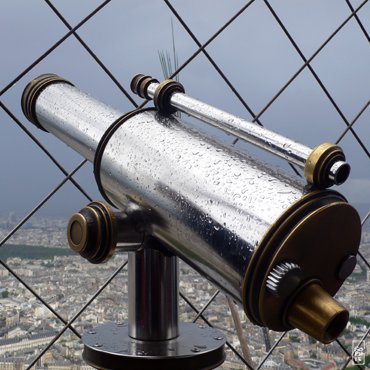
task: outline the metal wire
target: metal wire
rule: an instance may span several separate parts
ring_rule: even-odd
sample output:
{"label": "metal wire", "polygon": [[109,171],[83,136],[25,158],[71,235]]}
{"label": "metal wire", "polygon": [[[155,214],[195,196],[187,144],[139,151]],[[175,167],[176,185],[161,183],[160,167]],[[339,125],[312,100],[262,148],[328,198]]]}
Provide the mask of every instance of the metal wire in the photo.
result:
{"label": "metal wire", "polygon": [[177,75],[198,55],[223,32],[226,28],[236,20],[255,0],[251,0],[245,5],[233,16],[215,33],[214,33],[212,37],[208,39],[208,41],[199,47],[197,51],[192,54],[179,68],[175,71],[173,73],[169,78],[173,78]]}
{"label": "metal wire", "polygon": [[31,363],[27,368],[27,370],[31,369],[32,367],[52,346],[63,334],[66,330],[70,328],[73,323],[89,306],[101,293],[110,283],[127,264],[126,260],[111,276],[103,285],[102,287],[97,290],[83,306],[63,328],[49,343],[38,355]]}
{"label": "metal wire", "polygon": [[[341,24],[322,44],[306,61],[279,90],[268,102],[257,115],[255,119],[260,118],[267,110],[286,89],[301,73],[313,60],[324,48],[335,36],[348,22],[369,0],[364,0]],[[370,153],[360,139],[353,129],[350,129],[351,132],[356,139],[358,143],[364,151],[370,159]]]}
{"label": "metal wire", "polygon": [[[367,266],[369,269],[370,271],[370,265],[369,260],[368,262],[366,258],[365,258],[361,252],[360,250],[358,253],[358,254],[362,260]],[[364,225],[370,216],[370,210],[363,219],[361,223],[362,226],[364,226]]]}
{"label": "metal wire", "polygon": [[103,63],[91,49],[83,40],[72,27],[62,15],[49,0],[44,0],[47,4],[59,18],[68,29],[72,32],[75,37],[90,55],[95,61],[103,70],[113,82],[126,97],[132,104],[136,108],[138,107],[137,103],[133,99],[127,91],[119,82],[112,73]]}
{"label": "metal wire", "polygon": [[[359,18],[357,14],[354,15],[356,16],[354,16],[359,26],[367,40],[370,44],[370,37],[364,26]],[[350,1],[349,0],[345,0],[351,11],[354,12],[354,9]]]}
{"label": "metal wire", "polygon": [[[341,342],[338,338],[336,341],[347,355],[348,355],[348,357],[345,363],[342,368],[345,369],[349,363],[352,359],[352,353],[349,352]],[[358,346],[362,344],[366,339],[368,336],[370,332],[370,328],[368,328],[364,335],[358,344]],[[360,251],[359,250],[358,254],[366,265],[368,269],[370,269],[370,265],[368,261],[364,257]],[[363,219],[361,223],[363,225],[364,225],[370,216],[370,210]],[[364,366],[358,365],[356,363],[356,367],[360,369],[364,369]]]}
{"label": "metal wire", "polygon": [[5,237],[0,241],[0,247],[4,245],[24,223],[25,223],[44,205],[73,175],[86,163],[87,163],[87,160],[83,160],[75,169],[56,186],[45,198],[34,207],[32,211],[27,214]]}
{"label": "metal wire", "polygon": [[[68,174],[67,170],[66,170],[46,148],[20,121],[6,106],[3,102],[0,101],[0,106],[10,117],[23,131],[46,155],[57,167],[63,174],[67,176]],[[92,199],[88,194],[85,189],[82,188],[80,184],[73,179],[73,177],[69,177],[68,179],[91,203]]]}
{"label": "metal wire", "polygon": [[364,225],[369,218],[370,216],[370,210],[366,215],[362,221],[362,227]]}
{"label": "metal wire", "polygon": [[[62,323],[67,324],[67,321],[56,311],[36,292],[21,278],[14,272],[14,270],[9,267],[5,262],[0,259],[0,264],[15,278],[32,294],[46,307],[47,307],[49,311],[53,313]],[[81,334],[77,332],[75,328],[71,326],[70,328],[77,337],[81,338]]]}
{"label": "metal wire", "polygon": [[361,116],[366,110],[370,104],[370,99],[359,112],[356,116],[352,121],[349,126],[345,129],[336,141],[336,144],[340,143],[340,142],[344,137],[347,133]]}
{"label": "metal wire", "polygon": [[[342,368],[343,369],[347,368],[347,366],[352,359],[352,355],[345,347],[341,342],[337,340],[337,342],[343,350],[343,351],[347,353],[348,357]],[[362,370],[366,369],[365,368],[365,366],[357,364],[354,365],[359,369]]]}
{"label": "metal wire", "polygon": [[303,53],[279,17],[270,4],[268,0],[264,0],[264,2],[287,37],[301,58],[307,66],[307,67],[327,97],[330,101],[337,112],[347,126],[345,132],[351,129],[351,132],[356,138],[367,154],[369,154],[365,146],[357,135],[352,129],[352,125],[348,121],[344,114],[319,77],[310,64],[313,58],[308,61]]}
{"label": "metal wire", "polygon": [[[249,369],[254,370],[254,369],[244,358],[230,343],[231,342],[226,341],[226,344],[228,348],[232,350],[237,357],[246,365]],[[199,313],[199,311],[191,302],[181,291],[179,294],[182,299],[191,307],[193,311],[197,314]],[[214,327],[211,322],[210,323],[202,313],[200,316],[202,319],[208,326],[213,328]]]}
{"label": "metal wire", "polygon": [[195,323],[198,319],[204,312],[214,300],[220,292],[221,291],[217,290],[216,291],[208,301],[203,307],[197,314],[195,318],[193,319],[193,323]]}
{"label": "metal wire", "polygon": [[[336,341],[337,343],[348,356],[348,357],[345,363],[342,368],[343,369],[345,369],[349,363],[352,359],[352,355],[351,354],[343,344],[337,339]],[[359,369],[364,369],[364,366],[356,364],[355,366]]]}
{"label": "metal wire", "polygon": [[[237,98],[251,115],[254,117],[256,116],[250,107],[245,101],[224,73],[205,49],[203,47],[202,52],[206,57],[209,61]],[[186,23],[176,10],[171,4],[169,0],[164,0],[164,1],[171,11],[175,16],[187,32],[197,45],[201,49],[202,45],[199,41]],[[256,120],[259,125],[262,125],[260,121]],[[248,2],[248,6],[252,4],[252,2]],[[245,6],[243,13],[247,8]]]}
{"label": "metal wire", "polygon": [[[233,85],[206,50],[204,44],[203,47],[194,34],[179,14],[171,4],[168,0],[163,0],[182,25],[187,32],[195,42],[202,52],[206,57],[237,98],[251,115],[253,117],[253,121],[257,123],[261,126],[264,126],[261,122],[250,107],[245,101],[240,94]],[[241,15],[255,0],[254,0],[247,3],[237,14],[237,16]],[[289,165],[298,176],[303,177],[300,173],[292,163],[288,162]],[[219,34],[216,37],[217,31],[211,38],[208,42],[213,41]],[[181,68],[180,66],[177,71],[172,74],[172,76],[177,76]],[[237,142],[238,138],[236,138],[233,143],[234,146]],[[235,14],[234,20],[237,18]]]}
{"label": "metal wire", "polygon": [[263,360],[261,362],[256,369],[257,370],[261,369],[261,368],[265,362],[273,352],[274,350],[279,344],[286,334],[286,332],[284,332],[274,344],[271,348],[267,353]]}
{"label": "metal wire", "polygon": [[26,68],[0,91],[0,97],[6,92],[16,83],[44,59],[53,51],[59,46],[76,31],[108,4],[112,0],[106,0],[81,21],[60,39],[52,46],[39,57],[30,65]]}
{"label": "metal wire", "polygon": [[[368,157],[370,157],[369,151],[353,129],[354,125],[370,104],[369,100],[350,123],[335,101],[322,81],[312,67],[310,63],[347,23],[350,19],[354,18],[368,42],[370,41],[369,35],[357,14],[368,1],[363,1],[355,10],[349,0],[345,0],[350,9],[351,13],[311,56],[307,59],[271,5],[268,0],[263,1],[295,49],[302,59],[304,63],[283,86],[267,103],[259,113],[255,114],[218,65],[205,49],[234,22],[255,0],[249,1],[236,13],[214,34],[202,45],[188,25],[184,21],[169,0],[163,0],[168,7],[197,45],[198,49],[170,76],[172,78],[189,65],[199,54],[203,53],[236,97],[252,116],[254,122],[261,124],[260,118],[305,68],[307,67],[335,109],[346,125],[345,129],[337,140],[338,144],[350,131]],[[136,107],[136,103],[124,87],[78,34],[77,30],[107,5],[111,0],[104,1],[74,27],[71,26],[50,0],[44,0],[69,31],[51,47],[42,54],[30,65],[4,87],[0,92],[0,97],[11,89],[13,85],[23,77],[72,35],[73,35],[102,69],[127,99]],[[41,143],[17,118],[1,101],[0,106],[8,115],[35,143],[50,159],[66,177],[59,185],[55,188],[29,213],[19,223],[0,243],[0,247],[13,236],[15,232],[41,208],[67,181],[71,181],[74,185],[87,199],[92,200],[87,193],[72,177],[84,164],[85,160],[69,174]],[[27,290],[43,303],[65,326],[63,328],[29,366],[28,369],[32,368],[43,355],[61,336],[69,327],[77,337],[81,336],[72,326],[73,322],[77,319],[126,264],[126,261],[87,302],[73,318],[68,322],[64,319],[4,262],[0,261],[1,265],[5,268],[19,281],[25,286]],[[199,312],[184,294],[180,293],[180,295],[196,314],[194,323],[200,316],[209,326],[213,325],[205,318],[204,313],[218,294],[218,290]],[[256,369],[260,369],[284,337],[284,332],[267,353]],[[243,363],[250,369],[254,369],[228,341],[227,345]],[[340,346],[348,357],[345,367],[351,360],[351,354],[338,340]],[[370,264],[363,255],[358,253],[367,266],[370,270]],[[370,211],[362,221],[363,225],[370,216]],[[366,340],[370,329],[363,336],[362,341]],[[295,169],[296,173],[300,175]]]}

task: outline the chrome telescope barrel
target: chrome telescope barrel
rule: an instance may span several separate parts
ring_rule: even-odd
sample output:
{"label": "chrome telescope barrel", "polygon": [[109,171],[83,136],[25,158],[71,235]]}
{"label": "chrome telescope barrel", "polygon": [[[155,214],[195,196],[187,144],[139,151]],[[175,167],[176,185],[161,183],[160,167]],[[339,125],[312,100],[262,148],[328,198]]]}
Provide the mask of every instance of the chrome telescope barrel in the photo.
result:
{"label": "chrome telescope barrel", "polygon": [[[100,139],[112,122],[123,115],[119,112],[73,87],[71,83],[58,76],[51,74],[44,74],[33,80],[28,85],[22,96],[22,108],[26,117],[33,122],[41,129],[51,133],[64,142],[92,163]],[[48,94],[38,95],[47,87]],[[31,110],[34,105],[35,110]],[[42,122],[42,125],[37,122]]]}
{"label": "chrome telescope barrel", "polygon": [[38,126],[57,136],[73,149],[94,163],[95,178],[103,195],[108,202],[123,211],[134,206],[144,210],[145,231],[164,243],[171,253],[181,258],[219,287],[241,305],[252,322],[277,330],[285,330],[297,327],[325,343],[333,341],[345,327],[348,320],[348,311],[332,298],[353,269],[360,241],[361,225],[358,214],[340,193],[330,190],[311,190],[305,183],[242,152],[193,130],[182,119],[162,114],[153,108],[137,110],[124,115],[86,95],[56,75],[43,75],[31,82],[25,89],[22,99],[22,107],[27,117]]}
{"label": "chrome telescope barrel", "polygon": [[132,81],[131,85],[132,91],[144,98],[153,99],[157,107],[168,111],[176,109],[237,137],[286,160],[304,169],[305,176],[308,182],[320,188],[324,188],[344,183],[350,174],[350,166],[345,160],[345,156],[341,148],[335,144],[325,143],[319,145],[313,149],[292,140],[258,125],[250,122],[186,95],[181,84],[171,80],[166,80],[161,83],[149,76],[138,74]]}

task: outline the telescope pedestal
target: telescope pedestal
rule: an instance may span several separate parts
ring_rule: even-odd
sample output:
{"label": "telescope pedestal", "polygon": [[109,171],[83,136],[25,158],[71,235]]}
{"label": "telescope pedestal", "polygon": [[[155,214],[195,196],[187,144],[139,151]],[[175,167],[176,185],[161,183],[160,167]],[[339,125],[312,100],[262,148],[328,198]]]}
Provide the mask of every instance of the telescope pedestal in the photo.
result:
{"label": "telescope pedestal", "polygon": [[191,323],[178,323],[178,263],[176,257],[161,251],[165,250],[156,239],[148,239],[143,248],[136,252],[130,252],[129,257],[129,323],[109,323],[101,325],[83,335],[84,350],[83,358],[89,365],[99,369],[114,370],[128,369],[133,370],[155,369],[162,370],[207,370],[212,369],[222,364],[225,358],[224,345],[226,341],[223,333],[207,326]]}
{"label": "telescope pedestal", "polygon": [[84,347],[83,358],[89,365],[99,369],[120,370],[124,369],[133,370],[195,370],[205,370],[212,369],[222,364],[225,358],[224,347],[225,340],[218,330],[208,327],[191,323],[180,323],[180,335],[172,340],[156,341],[141,341],[130,337],[127,324],[108,323],[99,326],[83,336]]}

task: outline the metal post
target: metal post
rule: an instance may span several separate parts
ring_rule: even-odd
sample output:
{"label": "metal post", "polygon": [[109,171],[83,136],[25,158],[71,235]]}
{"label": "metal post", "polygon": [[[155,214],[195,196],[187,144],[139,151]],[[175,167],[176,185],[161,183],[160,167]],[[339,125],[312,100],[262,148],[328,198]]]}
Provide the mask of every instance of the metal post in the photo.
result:
{"label": "metal post", "polygon": [[136,252],[129,252],[129,335],[133,338],[145,341],[156,341],[173,339],[177,337],[179,332],[178,325],[178,272],[177,268],[178,264],[176,256],[166,255],[159,250],[153,249],[153,245],[160,244],[153,238],[147,241],[143,249]]}
{"label": "metal post", "polygon": [[163,245],[156,239],[150,236],[143,244],[142,248],[134,252],[129,252],[129,323],[109,323],[98,326],[83,335],[84,349],[83,358],[90,365],[99,369],[119,370],[123,368],[141,370],[150,368],[154,369],[171,370],[175,368],[179,370],[204,370],[212,369],[222,364],[225,358],[224,346],[226,341],[225,336],[216,329],[193,323],[178,323],[178,261],[177,257],[168,253]]}

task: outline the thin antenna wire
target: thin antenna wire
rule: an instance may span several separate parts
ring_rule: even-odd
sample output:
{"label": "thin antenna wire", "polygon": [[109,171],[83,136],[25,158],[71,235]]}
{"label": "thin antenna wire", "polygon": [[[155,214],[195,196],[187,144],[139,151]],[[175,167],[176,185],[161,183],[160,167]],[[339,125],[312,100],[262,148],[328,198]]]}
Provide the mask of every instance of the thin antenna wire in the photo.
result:
{"label": "thin antenna wire", "polygon": [[243,355],[247,362],[252,366],[254,366],[245,334],[244,334],[240,318],[238,310],[235,304],[231,299],[231,298],[227,296],[227,299],[230,310],[234,323],[239,340]]}
{"label": "thin antenna wire", "polygon": [[[178,54],[176,50],[175,35],[172,17],[171,19],[171,33],[172,53],[172,57],[168,50],[160,50],[158,51],[158,55],[161,66],[164,79],[170,79],[173,74],[176,69],[177,71],[178,65]],[[178,83],[179,81],[179,74],[177,74],[173,77]]]}

